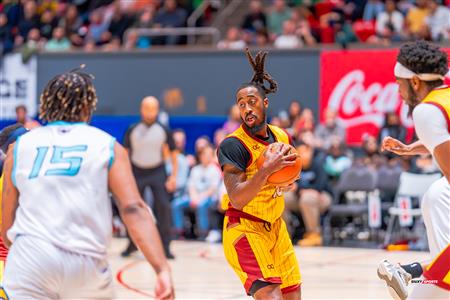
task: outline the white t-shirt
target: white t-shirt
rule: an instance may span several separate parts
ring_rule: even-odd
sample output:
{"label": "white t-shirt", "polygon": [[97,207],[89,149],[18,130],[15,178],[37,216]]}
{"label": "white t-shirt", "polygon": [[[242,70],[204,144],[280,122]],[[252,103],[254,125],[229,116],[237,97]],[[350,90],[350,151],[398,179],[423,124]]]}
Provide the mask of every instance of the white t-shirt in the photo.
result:
{"label": "white t-shirt", "polygon": [[447,127],[447,123],[442,111],[439,108],[432,104],[422,103],[414,108],[413,113],[413,118],[417,135],[419,139],[428,150],[433,155],[435,147],[445,142],[450,140],[450,135]]}
{"label": "white t-shirt", "polygon": [[293,35],[282,35],[278,37],[277,37],[274,43],[275,48],[284,49],[292,49],[302,47],[302,43],[301,41],[297,36]]}

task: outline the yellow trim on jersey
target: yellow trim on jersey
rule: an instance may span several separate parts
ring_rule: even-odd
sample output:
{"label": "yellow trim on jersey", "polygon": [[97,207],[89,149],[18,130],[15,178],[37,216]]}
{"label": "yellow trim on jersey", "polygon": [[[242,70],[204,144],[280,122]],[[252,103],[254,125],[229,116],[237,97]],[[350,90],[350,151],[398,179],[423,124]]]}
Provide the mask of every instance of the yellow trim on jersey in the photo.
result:
{"label": "yellow trim on jersey", "polygon": [[[272,223],[281,217],[284,210],[284,198],[282,193],[279,193],[277,187],[273,185],[266,184],[259,192],[242,210],[244,212],[261,219]],[[239,139],[250,153],[251,159],[245,171],[248,179],[252,178],[258,170],[256,163],[257,159],[263,152],[267,145],[268,144],[251,136],[246,131],[242,125],[239,128],[226,137],[233,137]],[[274,135],[277,142],[289,144],[289,136],[284,130],[275,126],[268,125],[269,129]],[[226,193],[223,198],[222,207],[227,208],[229,204],[229,199]]]}
{"label": "yellow trim on jersey", "polygon": [[2,225],[2,199],[3,183],[3,177],[4,176],[0,175],[0,229]]}
{"label": "yellow trim on jersey", "polygon": [[444,115],[445,118],[447,123],[449,134],[450,132],[450,88],[446,87],[448,88],[444,88],[436,89],[430,92],[425,98],[422,102],[423,103],[427,103],[432,104],[439,108]]}

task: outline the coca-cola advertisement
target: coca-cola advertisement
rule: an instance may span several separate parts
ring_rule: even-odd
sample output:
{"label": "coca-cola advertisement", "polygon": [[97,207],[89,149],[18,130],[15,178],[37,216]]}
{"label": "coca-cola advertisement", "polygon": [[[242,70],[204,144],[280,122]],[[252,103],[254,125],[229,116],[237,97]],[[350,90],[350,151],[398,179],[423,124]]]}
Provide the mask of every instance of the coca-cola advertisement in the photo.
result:
{"label": "coca-cola advertisement", "polygon": [[[338,117],[347,129],[347,144],[356,146],[360,144],[363,137],[366,133],[377,137],[379,129],[383,126],[386,113],[395,111],[400,117],[402,124],[407,127],[410,138],[413,133],[413,121],[408,115],[408,108],[400,97],[393,72],[398,50],[352,50],[350,51],[325,51],[321,53],[320,98],[320,118],[323,122],[325,108],[330,108],[338,113]],[[446,83],[450,84],[450,78],[448,74]],[[445,50],[450,54],[450,49]]]}

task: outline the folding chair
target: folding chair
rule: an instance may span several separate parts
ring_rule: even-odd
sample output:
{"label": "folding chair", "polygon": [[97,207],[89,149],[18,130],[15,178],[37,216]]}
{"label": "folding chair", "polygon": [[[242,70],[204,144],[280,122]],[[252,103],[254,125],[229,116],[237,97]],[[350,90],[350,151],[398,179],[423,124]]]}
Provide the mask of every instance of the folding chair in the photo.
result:
{"label": "folding chair", "polygon": [[[393,207],[389,208],[389,222],[384,241],[384,245],[389,245],[393,232],[396,216],[400,217],[404,212],[405,214],[405,209],[398,207],[398,201],[399,197],[415,197],[421,199],[425,193],[432,183],[441,178],[441,174],[437,173],[433,174],[416,174],[407,172],[403,172],[400,176],[400,181],[399,186],[397,191],[395,203]],[[413,218],[422,216],[420,207],[414,209],[410,209],[408,212]]]}

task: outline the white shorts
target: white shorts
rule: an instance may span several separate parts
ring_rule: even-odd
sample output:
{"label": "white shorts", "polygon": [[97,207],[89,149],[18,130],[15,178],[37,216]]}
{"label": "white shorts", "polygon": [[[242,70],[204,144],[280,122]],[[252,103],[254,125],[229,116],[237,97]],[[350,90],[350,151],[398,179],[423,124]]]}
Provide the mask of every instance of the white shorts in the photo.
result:
{"label": "white shorts", "polygon": [[431,185],[423,197],[421,204],[422,214],[426,229],[428,242],[431,256],[430,259],[434,259],[450,242],[450,185],[444,176]]}
{"label": "white shorts", "polygon": [[111,271],[106,260],[102,260],[95,258],[66,251],[36,237],[22,235],[17,238],[10,249],[7,260],[4,276],[3,287],[10,299],[59,299],[63,298],[106,299],[113,299],[112,278]]}

